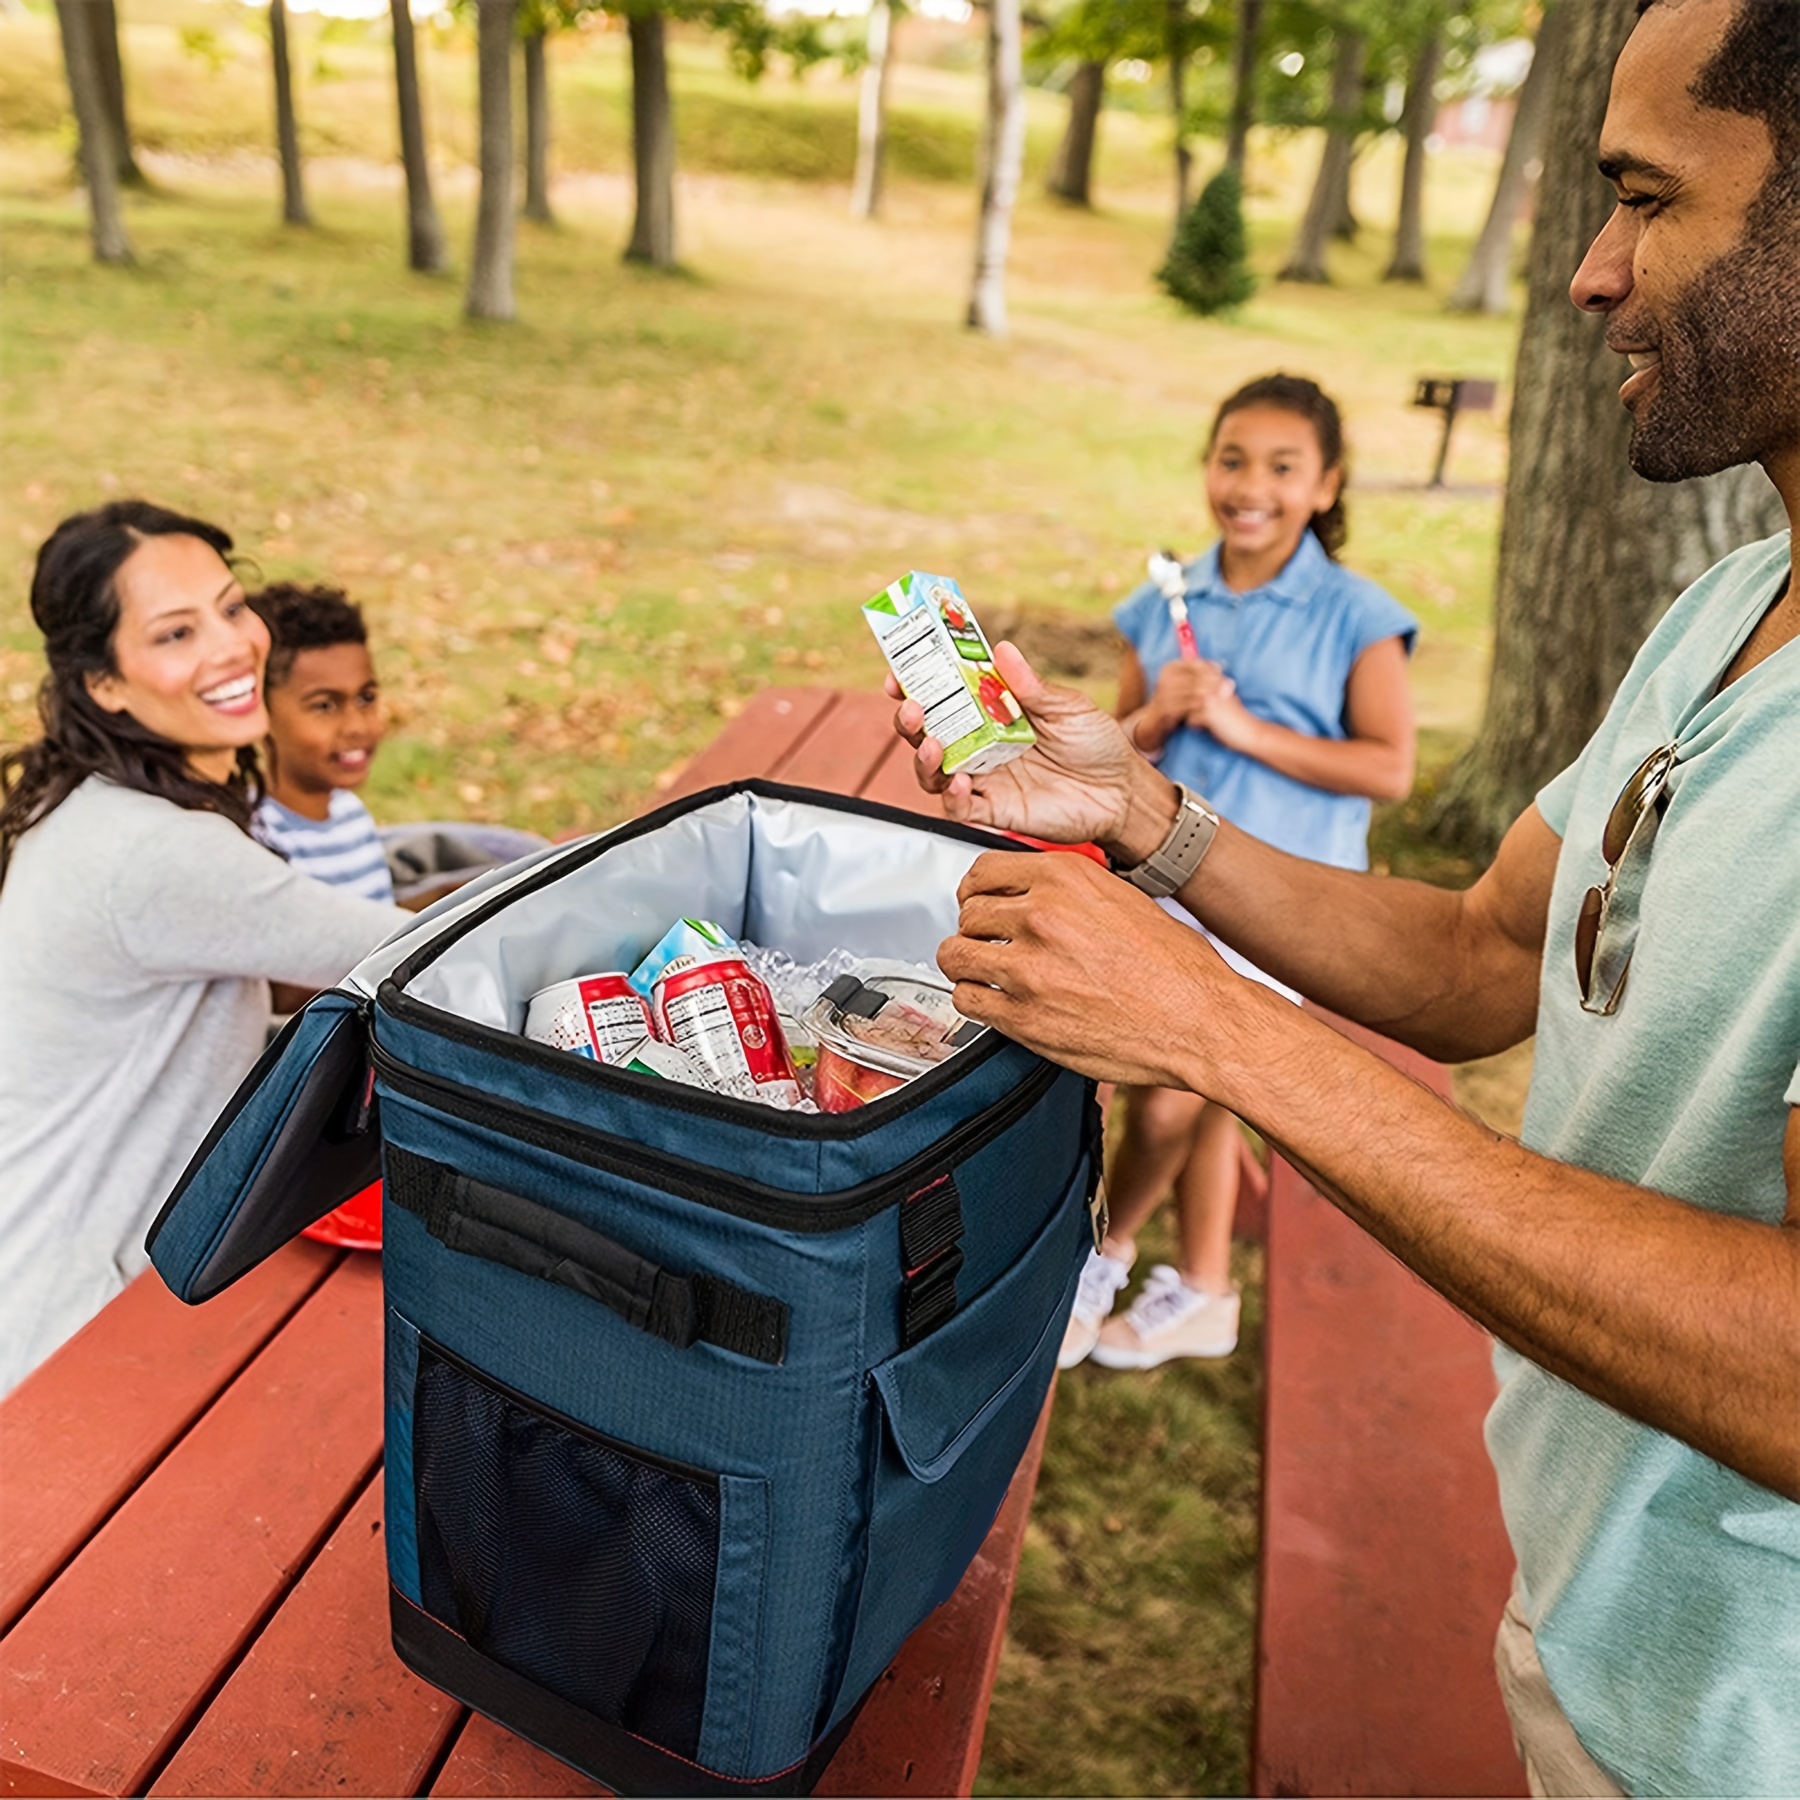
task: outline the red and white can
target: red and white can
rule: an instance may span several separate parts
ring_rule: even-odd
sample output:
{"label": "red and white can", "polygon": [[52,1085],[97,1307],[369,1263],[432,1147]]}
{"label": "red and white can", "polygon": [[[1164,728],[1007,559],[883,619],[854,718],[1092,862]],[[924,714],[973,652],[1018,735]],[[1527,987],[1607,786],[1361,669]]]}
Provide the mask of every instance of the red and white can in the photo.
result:
{"label": "red and white can", "polygon": [[559,982],[533,996],[528,1008],[523,1034],[538,1041],[611,1065],[621,1064],[652,1030],[648,1007],[623,972],[604,972]]}
{"label": "red and white can", "polygon": [[723,1091],[738,1097],[793,1108],[802,1096],[769,988],[737,957],[697,963],[692,957],[680,957],[668,964],[655,981],[651,1011],[656,1035],[688,1052],[714,1075]]}

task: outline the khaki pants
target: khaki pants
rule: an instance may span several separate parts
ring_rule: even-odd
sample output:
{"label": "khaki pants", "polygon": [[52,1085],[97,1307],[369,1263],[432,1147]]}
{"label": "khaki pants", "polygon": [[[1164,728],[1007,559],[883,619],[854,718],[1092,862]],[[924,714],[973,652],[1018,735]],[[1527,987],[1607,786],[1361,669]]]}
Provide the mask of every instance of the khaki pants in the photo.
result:
{"label": "khaki pants", "polygon": [[1516,1589],[1507,1604],[1496,1640],[1495,1659],[1500,1690],[1511,1722],[1515,1745],[1524,1763],[1531,1795],[1558,1800],[1610,1800],[1625,1793],[1586,1753],[1552,1692],[1538,1656],[1531,1628],[1520,1607]]}

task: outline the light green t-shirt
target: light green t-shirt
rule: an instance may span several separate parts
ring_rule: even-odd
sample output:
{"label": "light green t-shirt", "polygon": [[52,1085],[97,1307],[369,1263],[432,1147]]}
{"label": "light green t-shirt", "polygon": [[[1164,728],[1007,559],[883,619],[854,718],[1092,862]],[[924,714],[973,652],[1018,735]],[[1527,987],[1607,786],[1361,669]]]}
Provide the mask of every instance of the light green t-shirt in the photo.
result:
{"label": "light green t-shirt", "polygon": [[[1788,577],[1787,534],[1731,555],[1683,594],[1651,635],[1583,756],[1538,796],[1539,811],[1564,841],[1553,890],[1541,986],[1535,1066],[1522,1137],[1532,1150],[1715,1210],[1776,1224],[1784,1215],[1783,1136],[1800,1087],[1800,648],[1792,641],[1720,692],[1719,679]],[[1591,1398],[1504,1348],[1496,1359],[1503,1386],[1486,1426],[1527,1606],[1550,1684],[1589,1753],[1634,1794],[1800,1794],[1800,1506]],[[1625,780],[1652,749],[1679,743],[1667,809],[1647,855],[1634,959],[1617,1013],[1592,1017],[1579,1005],[1571,941],[1583,891],[1603,880],[1602,826]]]}

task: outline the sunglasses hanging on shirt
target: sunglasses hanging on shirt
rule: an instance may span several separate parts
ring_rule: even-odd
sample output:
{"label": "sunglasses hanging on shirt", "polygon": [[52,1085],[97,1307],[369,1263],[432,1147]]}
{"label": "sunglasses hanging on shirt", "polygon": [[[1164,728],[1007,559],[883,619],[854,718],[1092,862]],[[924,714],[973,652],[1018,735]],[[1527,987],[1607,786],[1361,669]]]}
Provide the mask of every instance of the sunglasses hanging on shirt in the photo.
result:
{"label": "sunglasses hanging on shirt", "polygon": [[1597,1015],[1611,1015],[1620,1003],[1637,936],[1641,895],[1653,842],[1669,797],[1669,780],[1677,760],[1678,746],[1671,742],[1652,751],[1626,781],[1608,815],[1602,837],[1602,854],[1607,866],[1606,880],[1585,893],[1576,923],[1574,949],[1582,1009]]}

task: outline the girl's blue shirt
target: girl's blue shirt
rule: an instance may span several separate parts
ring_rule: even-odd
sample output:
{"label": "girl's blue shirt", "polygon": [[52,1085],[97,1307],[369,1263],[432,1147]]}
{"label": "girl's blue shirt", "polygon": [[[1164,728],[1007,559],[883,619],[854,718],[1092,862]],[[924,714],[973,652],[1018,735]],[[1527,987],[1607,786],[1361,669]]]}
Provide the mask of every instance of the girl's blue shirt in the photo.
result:
{"label": "girl's blue shirt", "polygon": [[[1372,644],[1398,635],[1409,654],[1416,638],[1417,620],[1383,588],[1332,561],[1311,529],[1274,580],[1239,595],[1221,579],[1217,544],[1185,568],[1188,613],[1201,656],[1222,666],[1250,713],[1308,736],[1341,740],[1349,736],[1345,718],[1347,680],[1355,660]],[[1345,868],[1366,868],[1370,800],[1315,788],[1220,744],[1209,732],[1183,726],[1169,738],[1160,763],[1165,773],[1203,795],[1222,816],[1282,850]],[[1115,609],[1114,620],[1138,656],[1149,691],[1180,652],[1165,598],[1148,581]]]}

